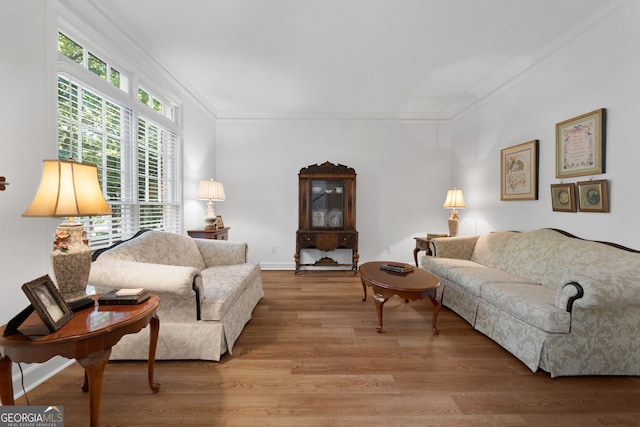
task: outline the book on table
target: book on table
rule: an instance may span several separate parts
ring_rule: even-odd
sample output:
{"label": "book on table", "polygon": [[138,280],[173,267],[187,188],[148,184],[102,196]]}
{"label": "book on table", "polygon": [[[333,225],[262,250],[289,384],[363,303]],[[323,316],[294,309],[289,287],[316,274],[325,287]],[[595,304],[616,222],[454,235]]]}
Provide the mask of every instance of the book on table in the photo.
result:
{"label": "book on table", "polygon": [[138,304],[147,300],[150,296],[149,290],[142,288],[136,288],[134,289],[115,289],[99,297],[98,302],[102,305],[129,305]]}
{"label": "book on table", "polygon": [[397,273],[407,273],[413,271],[414,269],[413,265],[404,263],[398,263],[391,262],[380,265],[380,269],[382,270],[389,271]]}

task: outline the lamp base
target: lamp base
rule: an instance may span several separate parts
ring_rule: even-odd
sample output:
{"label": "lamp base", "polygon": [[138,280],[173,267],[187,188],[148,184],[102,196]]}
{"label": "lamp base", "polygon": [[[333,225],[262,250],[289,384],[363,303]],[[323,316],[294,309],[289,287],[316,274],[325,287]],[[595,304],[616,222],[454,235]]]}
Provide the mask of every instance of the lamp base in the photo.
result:
{"label": "lamp base", "polygon": [[58,225],[51,258],[58,289],[66,303],[71,307],[87,307],[90,300],[86,294],[86,287],[92,262],[90,249],[84,237],[84,228],[82,224],[70,223]]}
{"label": "lamp base", "polygon": [[448,220],[449,233],[449,237],[453,237],[457,236],[458,228],[458,215],[457,211],[453,210],[452,209],[450,216]]}

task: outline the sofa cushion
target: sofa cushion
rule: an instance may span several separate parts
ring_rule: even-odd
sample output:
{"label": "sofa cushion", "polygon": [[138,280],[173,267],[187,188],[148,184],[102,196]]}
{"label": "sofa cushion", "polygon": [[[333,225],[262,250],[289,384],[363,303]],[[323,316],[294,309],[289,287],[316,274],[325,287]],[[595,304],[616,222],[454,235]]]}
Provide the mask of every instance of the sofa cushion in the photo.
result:
{"label": "sofa cushion", "polygon": [[260,265],[249,263],[244,264],[223,265],[206,268],[201,273],[204,286],[204,299],[201,309],[201,320],[221,320],[242,294],[249,284],[259,279],[260,273]]}
{"label": "sofa cushion", "polygon": [[555,304],[555,291],[544,286],[518,283],[493,283],[482,286],[481,291],[481,298],[486,302],[544,331],[554,333],[569,333],[571,324],[571,314],[565,310],[557,308]]}
{"label": "sofa cushion", "polygon": [[502,258],[510,253],[506,250],[508,241],[515,235],[520,233],[512,231],[508,231],[506,232],[494,232],[482,235],[478,238],[471,257],[471,260],[483,265],[496,268],[500,266]]}
{"label": "sofa cushion", "polygon": [[442,278],[448,279],[450,275],[450,268],[485,268],[484,266],[468,260],[452,258],[441,258],[428,256],[424,256],[421,261],[422,268]]}
{"label": "sofa cushion", "polygon": [[[470,267],[466,268],[449,268],[449,279],[459,287],[463,288],[474,296],[480,297],[482,287],[488,284],[493,284],[497,283],[510,284],[538,285],[538,284],[525,278],[519,277],[501,270],[485,267]],[[554,300],[555,302],[555,293]]]}
{"label": "sofa cushion", "polygon": [[141,262],[145,263],[192,267],[200,270],[204,269],[205,265],[199,250],[194,240],[188,236],[174,233],[155,231],[147,231],[133,239],[125,241],[118,245],[102,253],[99,259],[116,259]]}

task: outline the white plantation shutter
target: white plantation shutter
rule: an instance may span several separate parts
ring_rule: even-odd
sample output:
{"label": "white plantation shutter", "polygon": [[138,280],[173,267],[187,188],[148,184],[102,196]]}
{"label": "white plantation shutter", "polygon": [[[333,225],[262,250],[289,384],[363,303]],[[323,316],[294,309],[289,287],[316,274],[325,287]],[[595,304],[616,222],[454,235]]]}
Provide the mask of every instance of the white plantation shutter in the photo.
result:
{"label": "white plantation shutter", "polygon": [[82,218],[89,234],[90,244],[93,249],[104,247],[131,236],[141,228],[151,228],[180,233],[182,227],[180,170],[181,136],[176,133],[143,117],[137,117],[132,107],[137,100],[131,99],[132,106],[126,106],[61,73],[58,78],[58,154],[61,159],[73,158],[74,160],[97,165],[100,182],[106,199],[113,211],[113,215]]}

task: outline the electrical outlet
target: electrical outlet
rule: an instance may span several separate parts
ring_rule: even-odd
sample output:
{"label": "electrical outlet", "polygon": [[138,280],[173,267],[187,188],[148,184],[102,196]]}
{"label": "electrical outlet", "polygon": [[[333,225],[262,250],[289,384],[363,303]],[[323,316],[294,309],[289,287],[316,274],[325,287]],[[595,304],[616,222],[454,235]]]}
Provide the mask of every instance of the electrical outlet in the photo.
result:
{"label": "electrical outlet", "polygon": [[277,248],[276,246],[272,246],[272,253],[275,253],[273,254],[277,253]]}
{"label": "electrical outlet", "polygon": [[386,248],[386,252],[388,253],[392,253],[392,249],[391,246],[387,246]]}

